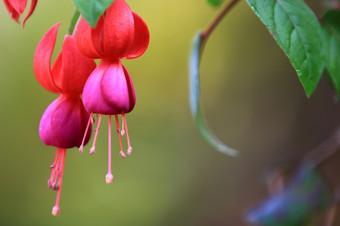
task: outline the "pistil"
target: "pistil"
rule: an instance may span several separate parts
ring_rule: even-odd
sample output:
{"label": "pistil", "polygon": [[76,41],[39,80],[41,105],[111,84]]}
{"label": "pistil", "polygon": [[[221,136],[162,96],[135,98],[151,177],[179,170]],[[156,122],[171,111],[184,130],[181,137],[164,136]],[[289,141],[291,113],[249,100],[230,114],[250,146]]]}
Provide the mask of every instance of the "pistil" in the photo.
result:
{"label": "pistil", "polygon": [[106,183],[112,183],[113,179],[113,176],[111,172],[111,115],[109,115],[108,130],[108,171],[106,175]]}

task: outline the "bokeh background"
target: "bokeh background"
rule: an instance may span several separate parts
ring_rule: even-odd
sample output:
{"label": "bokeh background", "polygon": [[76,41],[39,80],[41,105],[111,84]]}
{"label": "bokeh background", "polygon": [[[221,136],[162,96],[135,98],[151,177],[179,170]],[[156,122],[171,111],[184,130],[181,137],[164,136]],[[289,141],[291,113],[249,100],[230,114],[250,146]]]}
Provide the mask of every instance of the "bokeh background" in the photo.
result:
{"label": "bokeh background", "polygon": [[[126,0],[129,4],[148,24],[151,36],[150,45],[146,53],[140,58],[123,62],[133,79],[137,95],[137,106],[127,117],[133,150],[133,154],[126,159],[119,158],[119,146],[117,134],[113,134],[113,171],[115,178],[111,185],[104,184],[107,165],[107,117],[102,123],[95,155],[89,156],[87,146],[82,156],[76,148],[67,152],[64,173],[60,216],[51,216],[51,209],[54,204],[56,193],[46,187],[50,172],[49,166],[53,161],[55,149],[44,145],[39,139],[38,130],[39,121],[45,109],[57,96],[44,90],[35,79],[32,68],[33,56],[37,44],[45,32],[58,21],[62,21],[56,47],[58,51],[72,15],[75,8],[71,0],[39,0],[36,10],[23,29],[10,19],[4,5],[0,4],[0,213],[0,225],[100,225],[135,226],[246,225],[244,218],[245,212],[267,196],[264,174],[269,167],[295,163],[307,152],[331,134],[340,122],[340,108],[335,95],[324,78],[310,99],[306,98],[295,72],[287,59],[246,3],[242,0],[221,23],[208,41],[202,61],[202,102],[208,122],[219,138],[241,152],[237,158],[225,156],[212,149],[199,135],[191,119],[188,104],[187,64],[194,34],[208,24],[217,11],[203,0],[169,1],[150,0],[138,1]],[[322,167],[331,184],[337,184],[337,156]]]}

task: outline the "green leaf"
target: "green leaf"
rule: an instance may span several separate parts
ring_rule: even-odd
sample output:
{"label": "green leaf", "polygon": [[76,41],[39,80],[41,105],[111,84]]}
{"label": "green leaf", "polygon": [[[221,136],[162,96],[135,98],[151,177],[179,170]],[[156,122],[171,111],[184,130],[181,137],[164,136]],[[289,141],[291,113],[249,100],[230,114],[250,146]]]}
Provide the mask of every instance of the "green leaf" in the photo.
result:
{"label": "green leaf", "polygon": [[209,3],[214,6],[218,6],[222,4],[225,0],[207,0],[208,2]]}
{"label": "green leaf", "polygon": [[322,22],[325,51],[326,51],[326,68],[339,97],[340,97],[340,22],[340,11],[330,10],[324,16]]}
{"label": "green leaf", "polygon": [[201,109],[200,102],[200,71],[199,73],[200,60],[202,52],[202,33],[200,33],[195,36],[193,48],[191,53],[189,69],[189,94],[190,108],[191,112],[194,122],[202,136],[210,145],[220,152],[226,154],[233,156],[235,156],[239,153],[237,151],[227,146],[216,137],[209,128],[205,120]]}
{"label": "green leaf", "polygon": [[99,18],[105,11],[110,5],[113,1],[114,0],[73,0],[74,3],[85,19],[92,27],[95,27],[97,22]]}
{"label": "green leaf", "polygon": [[265,25],[278,44],[284,51],[295,69],[308,97],[313,93],[321,77],[324,67],[325,55],[322,42],[322,32],[320,24],[311,9],[301,0],[246,0],[256,14]]}

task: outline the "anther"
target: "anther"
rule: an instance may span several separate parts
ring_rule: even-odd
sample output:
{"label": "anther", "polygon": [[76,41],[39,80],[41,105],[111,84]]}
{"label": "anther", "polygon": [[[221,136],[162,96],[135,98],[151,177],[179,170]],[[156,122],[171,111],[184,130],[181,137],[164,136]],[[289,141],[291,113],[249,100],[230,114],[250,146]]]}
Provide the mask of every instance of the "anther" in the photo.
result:
{"label": "anther", "polygon": [[52,183],[50,178],[47,183],[47,187],[50,188],[52,188]]}
{"label": "anther", "polygon": [[57,206],[54,206],[52,210],[52,215],[57,216],[59,214],[60,210],[61,209]]}
{"label": "anther", "polygon": [[106,176],[106,182],[107,184],[112,183],[113,179],[113,177],[112,173],[107,173]]}
{"label": "anther", "polygon": [[120,155],[122,158],[126,158],[126,156],[124,152],[123,151],[123,150],[120,151]]}
{"label": "anther", "polygon": [[128,146],[127,155],[131,155],[132,151],[132,147],[130,146],[129,148]]}
{"label": "anther", "polygon": [[56,183],[54,181],[51,185],[52,190],[58,190],[60,186]]}
{"label": "anther", "polygon": [[80,155],[81,154],[83,154],[83,148],[82,144],[79,148]]}
{"label": "anther", "polygon": [[92,146],[89,153],[90,153],[90,155],[94,154],[95,152],[95,146]]}

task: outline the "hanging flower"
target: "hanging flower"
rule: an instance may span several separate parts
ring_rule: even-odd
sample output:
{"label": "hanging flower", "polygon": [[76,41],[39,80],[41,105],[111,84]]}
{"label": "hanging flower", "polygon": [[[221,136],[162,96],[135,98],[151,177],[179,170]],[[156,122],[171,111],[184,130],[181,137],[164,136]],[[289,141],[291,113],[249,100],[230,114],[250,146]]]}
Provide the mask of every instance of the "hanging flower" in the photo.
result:
{"label": "hanging flower", "polygon": [[[85,85],[83,93],[83,102],[87,111],[91,113],[90,118],[96,113],[99,114],[97,125],[96,132],[90,152],[92,155],[95,151],[95,144],[98,133],[102,114],[109,115],[108,171],[106,178],[106,183],[111,183],[113,179],[111,171],[111,115],[115,115],[116,127],[119,137],[121,157],[125,158],[121,138],[126,132],[128,147],[127,154],[130,155],[132,151],[130,143],[126,121],[125,114],[130,112],[134,107],[136,99],[134,88],[130,75],[121,63],[121,59],[132,59],[141,56],[147,49],[149,42],[149,32],[145,23],[138,14],[132,11],[124,0],[115,0],[112,4],[100,18],[94,30],[84,19],[80,20],[75,32],[76,41],[79,49],[86,56],[96,59],[102,59],[100,63],[90,76]],[[122,129],[120,129],[118,117],[120,113],[122,116]],[[83,146],[82,144],[79,151],[83,152]],[[90,125],[90,119],[87,125]]]}
{"label": "hanging flower", "polygon": [[[13,20],[19,23],[19,19],[20,15],[22,15],[26,8],[27,4],[27,0],[3,0],[6,7],[10,15]],[[26,21],[32,14],[36,6],[37,2],[37,0],[32,0],[31,3],[30,8],[22,23],[22,26],[23,28]]]}
{"label": "hanging flower", "polygon": [[37,80],[48,91],[61,95],[47,107],[41,119],[39,129],[39,134],[42,141],[47,145],[56,147],[56,152],[54,161],[51,167],[51,176],[48,182],[48,187],[57,191],[57,196],[55,205],[52,210],[52,215],[58,215],[59,211],[59,203],[65,159],[66,149],[80,146],[82,142],[86,143],[89,139],[91,133],[87,133],[83,141],[83,137],[89,116],[82,103],[80,96],[87,78],[96,66],[93,60],[82,55],[77,48],[74,37],[70,35],[66,35],[63,42],[61,51],[57,57],[52,67],[50,66],[52,53],[54,48],[58,29],[60,22],[48,30],[38,45],[35,52],[34,59],[34,72]]}

